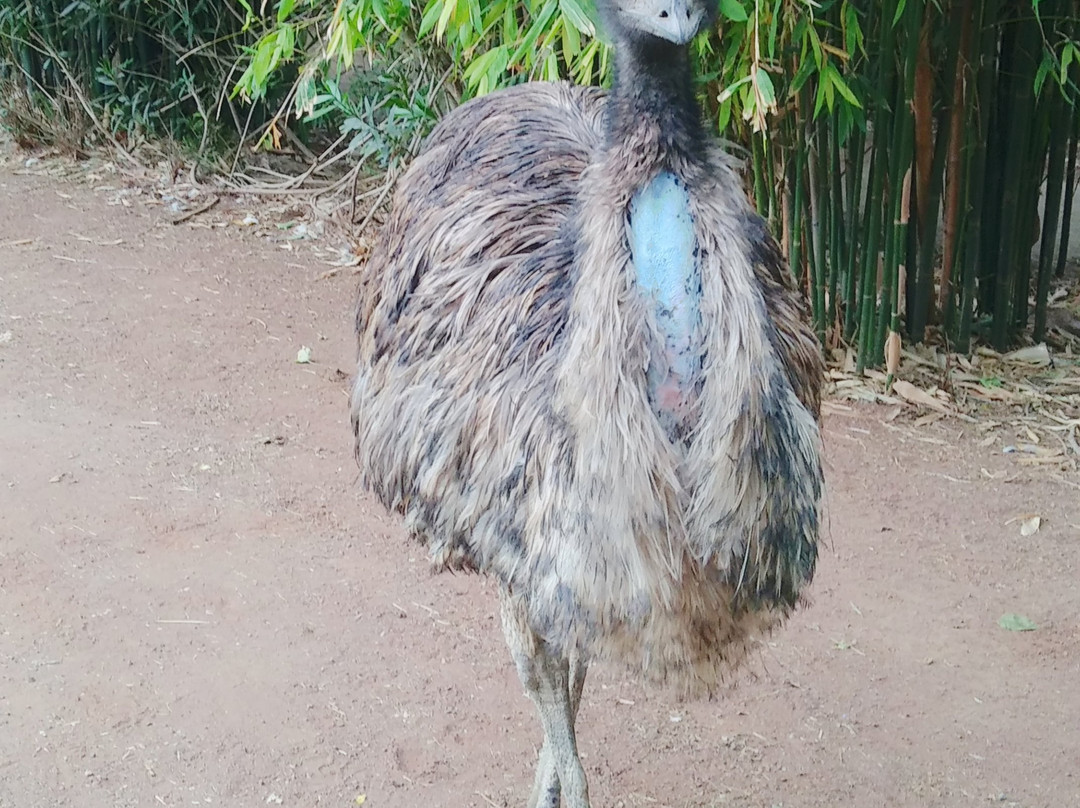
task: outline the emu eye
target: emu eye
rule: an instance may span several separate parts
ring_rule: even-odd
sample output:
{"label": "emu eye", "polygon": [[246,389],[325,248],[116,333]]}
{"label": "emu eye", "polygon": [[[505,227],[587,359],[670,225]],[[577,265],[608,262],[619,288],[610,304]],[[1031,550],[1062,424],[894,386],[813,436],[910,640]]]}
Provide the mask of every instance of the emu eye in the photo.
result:
{"label": "emu eye", "polygon": [[668,11],[664,10],[660,12],[659,16],[661,19],[665,19],[669,17]]}

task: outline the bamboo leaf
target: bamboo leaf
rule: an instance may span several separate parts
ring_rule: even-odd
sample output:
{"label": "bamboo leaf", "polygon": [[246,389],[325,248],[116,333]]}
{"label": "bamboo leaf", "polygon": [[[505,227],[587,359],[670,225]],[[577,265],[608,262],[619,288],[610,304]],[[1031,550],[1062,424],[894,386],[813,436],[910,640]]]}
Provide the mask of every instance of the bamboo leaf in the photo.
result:
{"label": "bamboo leaf", "polygon": [[457,4],[454,0],[436,0],[442,4],[435,29],[437,39],[441,40],[443,39],[448,25],[455,12]]}
{"label": "bamboo leaf", "polygon": [[739,0],[720,0],[720,11],[723,17],[733,22],[744,22],[748,20],[748,15],[742,4]]}
{"label": "bamboo leaf", "polygon": [[1034,83],[1034,91],[1037,96],[1041,94],[1041,91],[1046,79],[1053,68],[1053,64],[1051,60],[1051,56],[1049,52],[1045,53],[1036,73]]}
{"label": "bamboo leaf", "polygon": [[829,80],[835,87],[837,91],[848,103],[857,108],[862,109],[862,105],[835,68],[830,64],[828,68],[830,76]]}
{"label": "bamboo leaf", "polygon": [[1062,53],[1059,81],[1060,86],[1063,88],[1067,80],[1068,69],[1077,53],[1076,46],[1071,42],[1067,42]]}
{"label": "bamboo leaf", "polygon": [[792,79],[789,88],[789,96],[794,97],[803,87],[808,79],[817,72],[814,63],[810,60],[805,59],[800,62],[799,67]]}
{"label": "bamboo leaf", "polygon": [[1037,625],[1028,618],[1022,615],[1014,613],[1005,613],[998,621],[998,625],[1002,628],[1009,631],[1020,632],[1032,631],[1037,629]]}
{"label": "bamboo leaf", "polygon": [[444,0],[430,0],[425,8],[417,34],[418,38],[423,38],[434,29],[436,25],[441,19],[445,5]]}
{"label": "bamboo leaf", "polygon": [[899,0],[892,19],[892,25],[895,27],[898,22],[901,18],[906,7],[907,0]]}
{"label": "bamboo leaf", "polygon": [[277,20],[279,24],[285,22],[292,13],[295,6],[295,0],[280,0],[277,13]]}
{"label": "bamboo leaf", "polygon": [[593,20],[582,5],[576,0],[560,0],[559,7],[563,14],[576,30],[589,36],[595,35],[595,26]]}
{"label": "bamboo leaf", "polygon": [[861,36],[861,30],[858,21],[858,17],[854,5],[850,2],[845,2],[843,15],[844,17],[844,34],[845,48],[848,53],[855,53]]}
{"label": "bamboo leaf", "polygon": [[822,68],[824,58],[822,50],[820,38],[815,28],[810,25],[807,30],[808,39],[814,54],[814,60],[819,70]]}
{"label": "bamboo leaf", "polygon": [[771,78],[767,71],[759,67],[754,69],[753,73],[755,84],[759,93],[763,104],[768,108],[775,109],[776,105],[776,101],[775,88]]}

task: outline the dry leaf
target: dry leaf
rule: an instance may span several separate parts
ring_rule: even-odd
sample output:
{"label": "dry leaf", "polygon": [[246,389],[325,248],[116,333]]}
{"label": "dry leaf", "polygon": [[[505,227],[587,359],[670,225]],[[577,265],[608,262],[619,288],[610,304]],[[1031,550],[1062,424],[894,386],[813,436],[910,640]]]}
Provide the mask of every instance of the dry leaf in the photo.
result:
{"label": "dry leaf", "polygon": [[897,380],[893,386],[893,391],[902,398],[910,403],[927,407],[943,414],[952,414],[952,409],[926,391],[904,380]]}
{"label": "dry leaf", "polygon": [[884,356],[886,364],[886,370],[889,375],[895,376],[900,364],[901,350],[902,344],[900,335],[896,332],[890,331],[885,344],[884,351]]}
{"label": "dry leaf", "polygon": [[913,423],[914,426],[919,427],[928,426],[941,420],[946,416],[942,413],[938,412],[934,412],[918,417]]}
{"label": "dry leaf", "polygon": [[1051,358],[1047,347],[1045,343],[1039,343],[1038,345],[1022,348],[1011,352],[1003,356],[1004,360],[1010,362],[1019,362],[1043,366],[1051,364]]}
{"label": "dry leaf", "polygon": [[1022,398],[1018,394],[1003,388],[986,387],[980,384],[974,384],[962,382],[959,386],[974,396],[981,399],[989,401],[1014,401]]}
{"label": "dry leaf", "polygon": [[1029,537],[1039,530],[1041,523],[1041,518],[1037,515],[1033,515],[1021,521],[1020,532],[1023,537]]}

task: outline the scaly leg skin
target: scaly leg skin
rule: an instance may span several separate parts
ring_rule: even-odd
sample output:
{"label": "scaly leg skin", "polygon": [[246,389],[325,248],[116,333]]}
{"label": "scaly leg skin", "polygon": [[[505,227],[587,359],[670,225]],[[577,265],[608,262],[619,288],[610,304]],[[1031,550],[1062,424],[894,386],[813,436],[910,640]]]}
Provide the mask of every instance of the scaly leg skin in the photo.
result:
{"label": "scaly leg skin", "polygon": [[[532,794],[527,805],[528,808],[560,808],[560,784],[554,756],[546,738],[540,753]],[[587,669],[586,663],[575,654],[569,658],[569,694],[572,726],[576,719]]]}
{"label": "scaly leg skin", "polygon": [[584,681],[586,667],[580,659],[569,659],[552,651],[528,626],[523,607],[504,588],[502,600],[502,617],[505,636],[526,692],[537,707],[545,733],[529,808],[560,808],[560,796],[565,798],[566,808],[589,808],[587,783],[577,752],[574,724]]}

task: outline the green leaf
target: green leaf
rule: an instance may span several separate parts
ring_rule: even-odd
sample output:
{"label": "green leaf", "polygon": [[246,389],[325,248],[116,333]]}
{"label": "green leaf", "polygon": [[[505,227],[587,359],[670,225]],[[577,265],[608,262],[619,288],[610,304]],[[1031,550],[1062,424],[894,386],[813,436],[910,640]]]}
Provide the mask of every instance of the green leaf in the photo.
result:
{"label": "green leaf", "polygon": [[593,21],[588,14],[583,6],[576,0],[560,0],[559,5],[563,14],[576,30],[589,36],[595,35],[595,27]]}
{"label": "green leaf", "polygon": [[417,39],[423,39],[434,28],[441,16],[443,8],[443,0],[430,0],[426,6],[422,15],[421,22],[417,32]]}
{"label": "green leaf", "polygon": [[1014,613],[1005,613],[998,621],[998,625],[1005,630],[1018,632],[1029,631],[1033,631],[1037,629],[1037,625],[1025,616]]}
{"label": "green leaf", "polygon": [[1062,53],[1061,64],[1061,70],[1059,78],[1060,86],[1064,87],[1067,80],[1067,76],[1069,67],[1077,53],[1076,46],[1071,42],[1067,42]]}
{"label": "green leaf", "polygon": [[837,92],[852,106],[862,109],[862,105],[840,75],[834,66],[828,64],[829,79],[834,86]]}
{"label": "green leaf", "polygon": [[1051,55],[1045,52],[1043,58],[1038,68],[1034,81],[1034,91],[1036,96],[1040,96],[1043,85],[1052,68]]}
{"label": "green leaf", "polygon": [[817,32],[812,26],[807,29],[808,38],[814,54],[814,62],[820,70],[823,63],[823,53],[819,36]]}
{"label": "green leaf", "polygon": [[744,22],[748,20],[748,15],[739,0],[720,0],[720,12],[723,17],[733,22]]}
{"label": "green leaf", "polygon": [[771,78],[767,71],[758,67],[755,71],[755,83],[761,95],[763,103],[768,107],[774,107],[776,103],[775,89]]}
{"label": "green leaf", "polygon": [[277,20],[279,24],[285,22],[292,13],[295,6],[295,0],[280,0],[277,13]]}
{"label": "green leaf", "polygon": [[902,16],[906,6],[908,0],[900,0],[895,11],[892,22],[892,26],[897,26],[896,25]]}
{"label": "green leaf", "polygon": [[443,4],[438,19],[435,31],[437,39],[443,39],[447,27],[457,7],[455,0],[440,0]]}
{"label": "green leaf", "polygon": [[793,97],[800,91],[810,77],[816,72],[816,68],[812,60],[805,59],[800,62],[799,67],[791,81],[789,88],[789,94]]}

